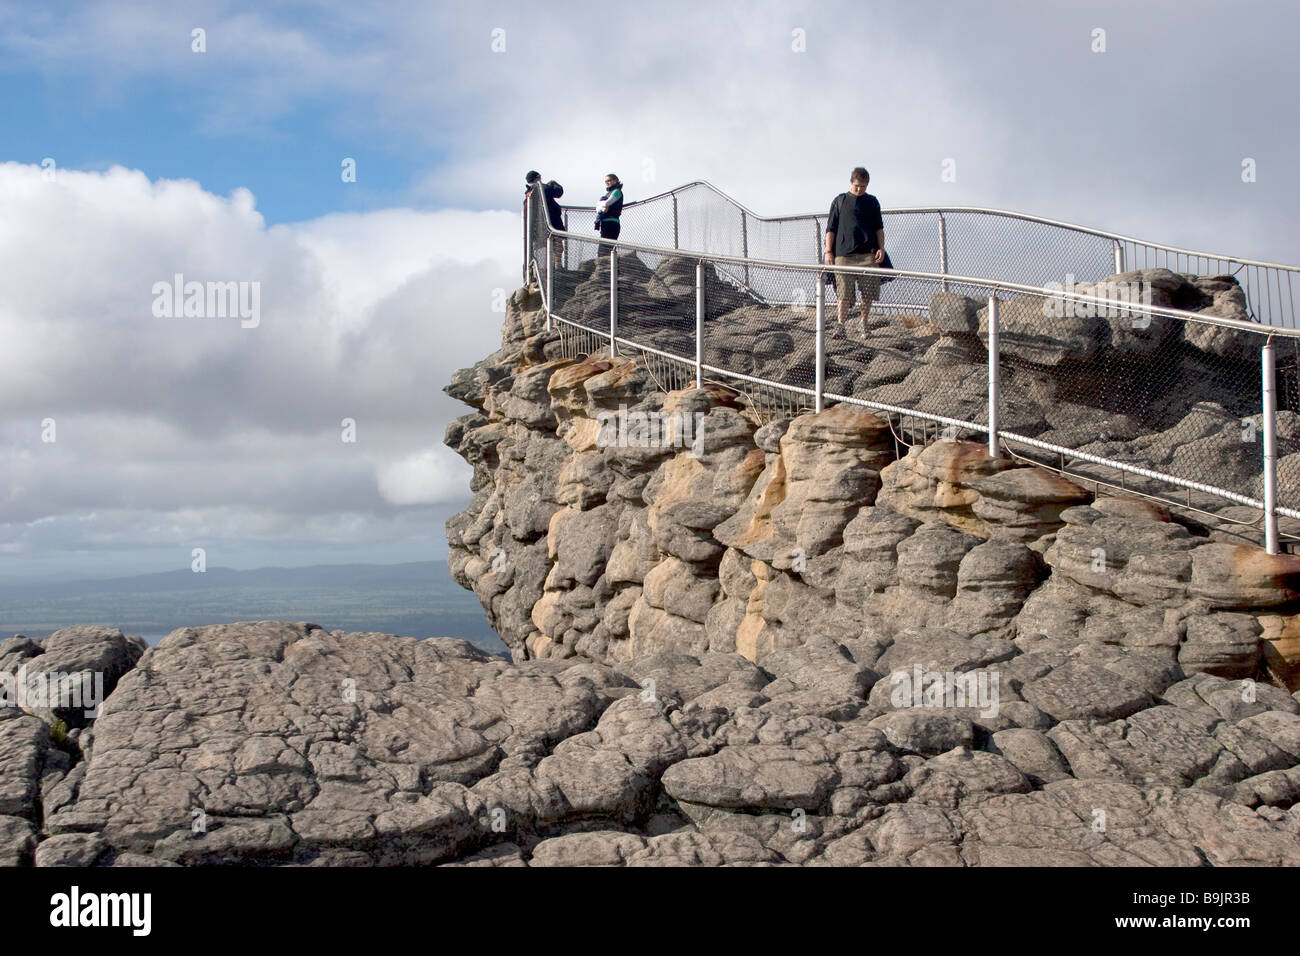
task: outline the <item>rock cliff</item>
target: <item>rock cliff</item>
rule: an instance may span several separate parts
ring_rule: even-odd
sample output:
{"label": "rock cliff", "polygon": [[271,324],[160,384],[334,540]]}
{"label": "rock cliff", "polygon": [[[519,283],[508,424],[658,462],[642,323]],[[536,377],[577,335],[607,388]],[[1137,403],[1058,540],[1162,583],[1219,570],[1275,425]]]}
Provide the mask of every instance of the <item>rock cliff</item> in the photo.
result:
{"label": "rock cliff", "polygon": [[[110,628],[81,628],[0,643],[0,673],[93,668],[112,675],[108,699],[94,719],[46,707],[0,708],[0,863],[57,866],[166,864],[425,865],[1300,865],[1300,617],[1300,558],[1265,555],[1213,521],[1203,525],[1136,497],[1102,497],[1047,470],[991,457],[974,442],[938,441],[908,450],[881,419],[847,406],[775,421],[724,388],[664,392],[634,361],[569,356],[545,328],[535,291],[511,298],[500,351],[457,375],[447,390],[475,409],[448,427],[447,442],[474,466],[472,505],[448,524],[452,574],[477,595],[515,660],[493,658],[461,641],[333,632],[313,624],[262,622],[178,629],[151,650]],[[978,308],[959,302],[935,320],[978,334]],[[1018,414],[1073,428],[1071,409],[1026,405]],[[889,336],[942,337],[901,319]],[[1033,361],[1048,361],[1053,345],[1037,342]],[[671,264],[653,278],[668,288]]]}
{"label": "rock cliff", "polygon": [[[873,668],[893,643],[926,628],[1003,641],[1019,652],[1069,651],[1081,645],[1141,651],[1190,673],[1267,681],[1295,690],[1300,659],[1300,558],[1266,555],[1212,519],[1202,523],[1135,496],[1105,497],[1045,469],[988,456],[983,444],[941,440],[922,447],[900,446],[888,422],[853,405],[768,421],[743,397],[719,387],[663,392],[636,361],[602,355],[566,359],[556,334],[545,334],[537,296],[522,289],[510,302],[501,351],[457,375],[447,391],[477,410],[449,425],[446,441],[474,467],[473,502],[447,525],[452,576],[475,593],[516,659],[581,657],[613,666],[658,652],[736,653],[761,665],[768,654],[800,648],[814,637],[832,641]],[[696,423],[692,443],[641,424],[674,419]],[[1213,460],[1238,468],[1242,444],[1235,435]],[[1023,419],[1054,413],[1025,398],[1016,413]],[[881,340],[907,333],[901,320],[881,333]]]}

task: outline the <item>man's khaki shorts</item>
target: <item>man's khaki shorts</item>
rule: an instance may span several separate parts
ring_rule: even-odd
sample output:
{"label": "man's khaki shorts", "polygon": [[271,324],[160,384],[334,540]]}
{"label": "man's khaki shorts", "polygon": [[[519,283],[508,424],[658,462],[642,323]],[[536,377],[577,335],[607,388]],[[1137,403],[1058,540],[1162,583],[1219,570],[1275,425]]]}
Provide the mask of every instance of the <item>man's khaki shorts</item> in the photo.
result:
{"label": "man's khaki shorts", "polygon": [[[838,299],[852,305],[855,297],[854,292],[855,287],[865,301],[875,301],[880,295],[880,277],[876,275],[846,275],[837,273],[835,276]],[[869,267],[876,267],[874,253],[835,256],[834,265]]]}

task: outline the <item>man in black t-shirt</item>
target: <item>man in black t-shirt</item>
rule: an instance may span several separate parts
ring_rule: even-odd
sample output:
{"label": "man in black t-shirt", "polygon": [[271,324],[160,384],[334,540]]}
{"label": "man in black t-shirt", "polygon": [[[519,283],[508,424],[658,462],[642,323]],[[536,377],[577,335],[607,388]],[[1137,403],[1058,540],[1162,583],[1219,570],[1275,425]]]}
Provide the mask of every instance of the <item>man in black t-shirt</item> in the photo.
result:
{"label": "man in black t-shirt", "polygon": [[[864,167],[856,167],[851,171],[849,191],[836,197],[831,206],[826,229],[824,260],[827,265],[878,267],[886,262],[883,221],[880,205],[875,197],[866,193],[870,175]],[[861,296],[861,314],[865,338],[871,305],[879,296],[880,276],[837,275],[838,325],[835,336],[843,335],[848,309],[856,290]]]}

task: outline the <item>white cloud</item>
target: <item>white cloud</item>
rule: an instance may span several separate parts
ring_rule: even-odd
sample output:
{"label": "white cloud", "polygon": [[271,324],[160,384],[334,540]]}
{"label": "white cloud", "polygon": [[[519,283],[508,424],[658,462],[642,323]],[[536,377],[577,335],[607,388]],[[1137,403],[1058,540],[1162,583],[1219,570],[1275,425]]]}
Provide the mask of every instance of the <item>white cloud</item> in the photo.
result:
{"label": "white cloud", "polygon": [[[189,181],[151,181],[137,171],[61,172],[56,183],[44,182],[39,167],[0,163],[0,268],[8,278],[0,312],[0,455],[9,465],[0,475],[0,551],[17,560],[36,552],[175,547],[177,555],[212,535],[230,543],[273,538],[347,546],[382,541],[401,508],[430,522],[428,508],[468,498],[468,468],[440,444],[447,420],[468,410],[440,393],[454,369],[476,361],[499,345],[500,314],[492,311],[495,290],[517,286],[519,218],[512,212],[390,210],[267,228],[247,190],[216,197]],[[238,319],[154,318],[152,285],[177,273],[196,279],[259,281],[262,289],[262,322],[242,329]],[[343,441],[343,419],[357,421],[357,441]],[[44,420],[54,419],[56,441],[41,441]]]}
{"label": "white cloud", "polygon": [[[1223,30],[1221,5],[1204,0],[1167,6],[1105,0],[1076,5],[934,3],[866,5],[848,0],[811,5],[779,0],[704,4],[688,0],[619,8],[582,0],[554,3],[540,17],[530,0],[477,4],[386,3],[381,16],[348,0],[250,10],[219,0],[182,5],[153,0],[128,7],[87,5],[56,9],[0,0],[0,58],[82,84],[88,97],[125,97],[160,82],[190,98],[197,130],[277,135],[298,109],[319,113],[318,132],[385,150],[437,171],[415,182],[411,198],[457,207],[515,207],[524,170],[535,167],[565,183],[578,201],[591,201],[610,168],[624,176],[630,199],[696,179],[709,179],[764,215],[824,209],[853,164],[866,164],[885,205],[969,204],[1014,209],[1170,243],[1283,261],[1300,259],[1292,223],[1300,208],[1286,172],[1300,135],[1285,117],[1296,74],[1288,46],[1300,16],[1272,0],[1245,0],[1234,7],[1235,30]],[[1244,155],[1260,161],[1260,181],[1243,190],[1238,167]],[[209,53],[191,54],[188,31],[200,22],[208,31]],[[1092,53],[1092,29],[1107,28],[1108,52]],[[491,30],[507,29],[507,52],[491,52]],[[957,182],[940,182],[940,162],[956,160]],[[793,29],[805,30],[806,53],[791,50]],[[646,158],[657,166],[654,183],[639,178]]]}
{"label": "white cloud", "polygon": [[380,464],[376,473],[379,489],[384,498],[395,505],[432,504],[457,499],[467,486],[470,472],[468,466],[446,448],[433,448],[393,462]]}

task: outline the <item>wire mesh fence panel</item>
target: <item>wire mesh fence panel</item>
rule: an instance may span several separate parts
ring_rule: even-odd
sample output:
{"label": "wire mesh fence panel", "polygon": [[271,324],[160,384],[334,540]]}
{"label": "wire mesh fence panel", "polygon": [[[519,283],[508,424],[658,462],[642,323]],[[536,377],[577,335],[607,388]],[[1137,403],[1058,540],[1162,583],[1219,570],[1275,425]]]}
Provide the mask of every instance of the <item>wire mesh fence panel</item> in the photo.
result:
{"label": "wire mesh fence panel", "polygon": [[733,347],[744,345],[752,362],[750,374],[754,377],[811,390],[816,385],[816,316],[815,293],[816,272],[755,266],[751,270],[751,285],[762,292],[762,303],[747,306],[735,312]]}
{"label": "wire mesh fence panel", "polygon": [[[893,289],[897,300],[914,304],[903,310],[884,309],[875,301],[863,319],[863,294],[873,292],[875,277],[865,276],[866,288],[852,288],[858,277],[843,273],[835,277],[836,295],[828,293],[827,326],[827,392],[873,403],[974,424],[987,424],[987,354],[978,333],[981,300],[943,291],[942,281],[910,276],[885,277],[882,289]],[[944,432],[944,437],[983,440],[984,433],[974,428],[955,426]]]}
{"label": "wire mesh fence panel", "polygon": [[[1275,390],[1277,406],[1276,423],[1277,497],[1279,506],[1295,511],[1300,511],[1300,338],[1274,338],[1273,347],[1275,354]],[[1257,335],[1253,344],[1262,345],[1264,335]],[[1262,417],[1254,429],[1257,434],[1262,425]]]}
{"label": "wire mesh fence panel", "polygon": [[553,265],[551,279],[552,313],[591,329],[608,331],[609,295],[608,269],[598,276],[598,244],[594,241],[579,239],[565,239],[562,263]]}
{"label": "wire mesh fence panel", "polygon": [[750,270],[751,282],[765,290],[762,296],[736,282],[725,265],[706,261],[704,275],[703,365],[735,374],[729,377],[706,369],[705,380],[726,379],[726,383],[762,407],[767,418],[776,413],[779,392],[787,402],[799,401],[804,408],[814,405],[811,397],[796,399],[797,392],[786,395],[782,385],[811,389],[814,383],[815,308],[810,286],[814,273],[753,265]]}
{"label": "wire mesh fence panel", "polygon": [[526,227],[529,233],[528,246],[532,262],[539,267],[540,272],[544,275],[546,262],[545,257],[546,243],[550,233],[548,217],[541,188],[534,187],[527,195],[525,206]]}
{"label": "wire mesh fence panel", "polygon": [[[673,227],[673,210],[671,196],[640,203],[628,204],[627,187],[624,186],[625,204],[620,215],[619,241],[665,248],[674,248]],[[657,268],[659,256],[645,252],[645,264],[652,269]]]}
{"label": "wire mesh fence panel", "polygon": [[824,236],[825,216],[786,217],[767,219],[742,211],[742,246],[749,258],[791,263],[816,264],[821,260]]}
{"label": "wire mesh fence panel", "polygon": [[949,273],[1008,281],[1036,286],[1071,281],[1092,282],[1115,273],[1114,243],[1108,239],[1047,224],[982,213],[950,212],[944,216]]}
{"label": "wire mesh fence panel", "polygon": [[[1212,512],[1262,499],[1263,437],[1259,355],[1266,336],[1251,331],[1154,314],[1138,305],[1114,305],[1027,294],[999,301],[1001,395],[1000,430],[1082,454],[1053,452],[1027,446],[1026,455],[1066,469],[1070,473]],[[1279,435],[1295,436],[1292,412],[1278,415]],[[1103,294],[1114,302],[1126,299],[1112,287]],[[1291,481],[1285,493],[1293,500],[1298,487]],[[1110,465],[1089,461],[1087,456],[1105,459]]]}
{"label": "wire mesh fence panel", "polygon": [[893,213],[885,212],[882,216],[885,228],[885,245],[895,268],[915,271],[939,273],[944,270],[940,252],[940,219],[936,213]]}
{"label": "wire mesh fence panel", "polygon": [[[695,285],[696,261],[682,257],[660,256],[649,257],[632,252],[618,255],[619,309],[619,335],[693,363],[695,356]],[[655,263],[653,268],[647,263],[646,258]]]}
{"label": "wire mesh fence panel", "polygon": [[741,226],[742,212],[741,207],[703,185],[693,185],[675,193],[679,248],[727,256],[744,256]]}
{"label": "wire mesh fence panel", "polygon": [[[1235,277],[1245,291],[1250,315],[1259,321],[1284,327],[1297,327],[1294,303],[1300,270],[1176,250],[1078,227],[989,210],[884,210],[886,241],[896,268],[974,276],[1039,286],[1074,276],[1077,281],[1094,281],[1119,271],[1164,268],[1183,274]],[[708,184],[697,183],[624,205],[622,241],[715,255],[810,264],[820,260],[827,215],[819,213],[769,218],[756,215]],[[585,232],[594,216],[594,205],[566,207],[565,219],[570,231]]]}

